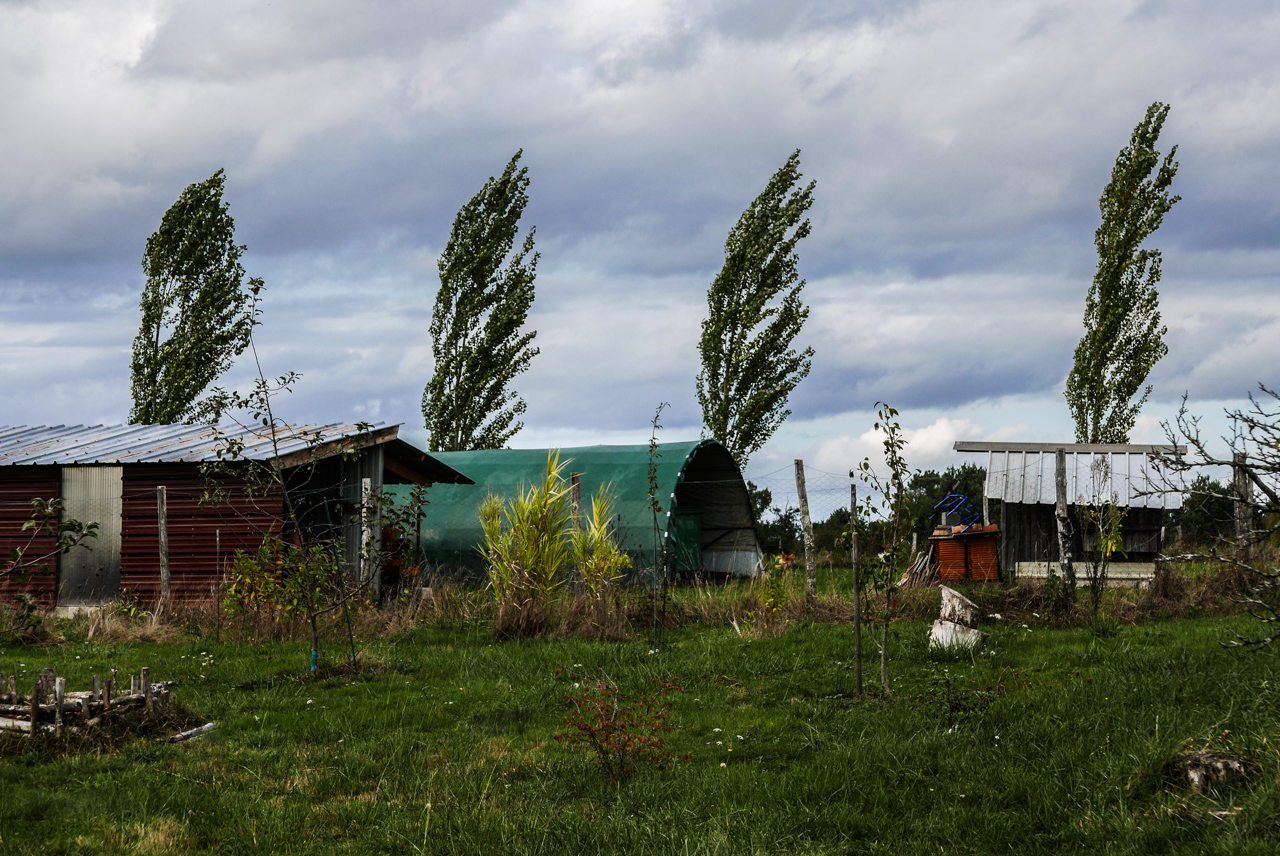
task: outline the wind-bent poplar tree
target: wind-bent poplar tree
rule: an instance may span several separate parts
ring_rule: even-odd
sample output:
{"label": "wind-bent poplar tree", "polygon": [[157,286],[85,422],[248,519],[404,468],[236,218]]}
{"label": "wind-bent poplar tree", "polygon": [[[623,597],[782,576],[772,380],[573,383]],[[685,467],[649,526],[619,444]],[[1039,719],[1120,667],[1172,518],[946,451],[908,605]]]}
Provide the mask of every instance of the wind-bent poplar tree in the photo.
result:
{"label": "wind-bent poplar tree", "polygon": [[812,347],[798,352],[791,347],[810,312],[799,297],[805,282],[798,278],[796,244],[810,233],[810,221],[803,216],[812,205],[813,181],[800,189],[799,150],[795,151],[769,181],[763,192],[753,201],[730,232],[725,245],[725,263],[707,292],[708,316],[703,322],[699,348],[703,368],[697,379],[697,396],[708,432],[728,448],[741,468],[792,412],[786,407],[789,394],[811,369]]}
{"label": "wind-bent poplar tree", "polygon": [[131,374],[133,404],[129,419],[134,424],[172,424],[204,416],[197,399],[247,347],[253,323],[253,306],[263,286],[262,279],[250,278],[246,284],[240,259],[247,247],[234,244],[234,223],[222,198],[225,176],[221,169],[207,180],[189,185],[163,216],[159,228],[147,241],[142,264],[147,278],[140,301],[142,320],[133,347]]}
{"label": "wind-bent poplar tree", "polygon": [[520,218],[527,203],[528,169],[518,166],[522,151],[516,152],[499,178],[490,178],[456,216],[448,242],[438,262],[440,282],[430,327],[436,368],[421,401],[431,451],[458,451],[500,448],[524,426],[515,419],[526,410],[526,403],[508,386],[514,377],[527,369],[539,349],[530,346],[536,331],[521,332],[533,299],[538,254],[533,252],[535,229],[531,227],[518,251],[512,254]]}
{"label": "wind-bent poplar tree", "polygon": [[1083,443],[1124,443],[1153,387],[1142,388],[1153,366],[1167,353],[1156,288],[1161,276],[1161,252],[1157,249],[1139,249],[1142,242],[1160,227],[1163,217],[1181,197],[1170,195],[1169,188],[1177,170],[1175,145],[1162,160],[1155,146],[1170,107],[1157,101],[1151,105],[1117,158],[1109,181],[1099,201],[1103,220],[1094,237],[1099,263],[1085,302],[1084,333],[1075,351],[1073,368],[1067,380],[1065,395],[1076,426],[1076,440]]}

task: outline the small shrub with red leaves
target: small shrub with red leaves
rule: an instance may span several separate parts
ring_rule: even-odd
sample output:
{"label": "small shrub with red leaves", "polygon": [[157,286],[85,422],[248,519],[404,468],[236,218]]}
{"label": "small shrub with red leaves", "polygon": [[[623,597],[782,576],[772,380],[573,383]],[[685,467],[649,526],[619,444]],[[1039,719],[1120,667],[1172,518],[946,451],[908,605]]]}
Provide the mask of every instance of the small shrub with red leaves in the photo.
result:
{"label": "small shrub with red leaves", "polygon": [[677,756],[665,748],[663,735],[674,728],[667,720],[673,707],[670,694],[684,691],[675,677],[654,681],[652,688],[628,694],[615,683],[601,676],[580,678],[570,673],[569,679],[575,680],[574,689],[566,694],[565,703],[571,712],[563,718],[570,730],[554,738],[564,746],[581,748],[594,752],[599,765],[615,784],[629,778],[640,764],[663,765],[674,760],[687,760],[689,756]]}

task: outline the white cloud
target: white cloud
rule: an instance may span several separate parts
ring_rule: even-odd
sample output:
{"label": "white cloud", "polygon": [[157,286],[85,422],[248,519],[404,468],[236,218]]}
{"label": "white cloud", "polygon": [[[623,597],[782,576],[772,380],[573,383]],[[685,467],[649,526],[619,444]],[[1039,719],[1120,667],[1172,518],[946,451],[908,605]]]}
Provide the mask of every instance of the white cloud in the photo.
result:
{"label": "white cloud", "polygon": [[[903,457],[913,470],[943,467],[954,458],[953,445],[957,440],[978,438],[983,435],[983,429],[968,419],[940,417],[930,424],[920,428],[903,427],[901,434],[905,442]],[[842,435],[825,441],[818,447],[814,456],[814,465],[820,469],[830,471],[850,470],[866,457],[877,471],[883,472],[885,468],[883,444],[886,435],[883,430],[872,428],[857,436]]]}

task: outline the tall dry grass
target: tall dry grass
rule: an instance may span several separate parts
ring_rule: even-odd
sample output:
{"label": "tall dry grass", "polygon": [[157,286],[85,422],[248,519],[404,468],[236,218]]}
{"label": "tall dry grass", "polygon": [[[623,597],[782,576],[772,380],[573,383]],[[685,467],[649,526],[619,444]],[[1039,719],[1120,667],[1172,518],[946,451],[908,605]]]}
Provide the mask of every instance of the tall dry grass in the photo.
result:
{"label": "tall dry grass", "polygon": [[[847,586],[840,583],[848,574],[842,569],[821,578],[817,597],[805,597],[803,568],[770,576],[719,582],[700,581],[670,589],[655,611],[652,590],[613,587],[588,598],[576,598],[569,587],[555,589],[542,601],[535,625],[542,637],[623,640],[646,636],[656,613],[663,627],[734,627],[741,635],[776,635],[795,623],[845,624],[853,622],[855,601]],[[251,643],[305,641],[310,635],[305,618],[268,610],[243,610],[229,616],[215,594],[204,598],[179,602],[159,624],[137,604],[120,601],[67,621],[44,616],[43,625],[53,631],[28,644],[58,644],[64,634],[104,643],[169,643],[192,637]],[[350,603],[351,633],[358,639],[388,638],[425,626],[491,627],[499,637],[510,637],[511,619],[491,590],[457,585],[438,572],[406,573],[400,592],[385,596],[382,603],[371,597]],[[1238,602],[1248,585],[1232,567],[1204,563],[1184,566],[1161,566],[1151,586],[1107,589],[1099,609],[1099,620],[1129,624],[1200,614],[1224,615],[1242,611]],[[987,615],[1000,615],[1005,621],[1040,621],[1063,627],[1086,625],[1095,619],[1085,603],[1070,612],[1049,617],[1042,581],[1025,579],[1014,583],[958,587]],[[940,596],[938,588],[898,590],[891,602],[890,620],[931,620],[939,614]],[[330,613],[321,636],[328,645],[346,642],[348,629],[342,612]],[[869,590],[862,595],[861,612],[865,623],[882,621],[883,599]]]}

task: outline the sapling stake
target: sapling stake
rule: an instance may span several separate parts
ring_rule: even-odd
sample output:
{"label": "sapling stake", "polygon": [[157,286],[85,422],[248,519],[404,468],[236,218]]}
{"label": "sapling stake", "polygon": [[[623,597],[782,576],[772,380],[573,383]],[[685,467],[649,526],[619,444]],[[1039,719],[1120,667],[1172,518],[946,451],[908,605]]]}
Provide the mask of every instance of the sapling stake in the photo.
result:
{"label": "sapling stake", "polygon": [[[851,494],[850,511],[852,579],[854,599],[855,661],[856,693],[861,697],[863,690],[862,665],[861,598],[859,574],[859,546],[857,526],[857,490],[856,483],[851,483],[850,488]],[[850,470],[849,475],[852,480],[855,476],[855,472]]]}

